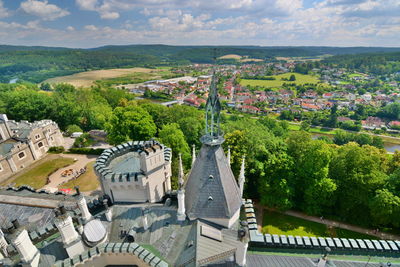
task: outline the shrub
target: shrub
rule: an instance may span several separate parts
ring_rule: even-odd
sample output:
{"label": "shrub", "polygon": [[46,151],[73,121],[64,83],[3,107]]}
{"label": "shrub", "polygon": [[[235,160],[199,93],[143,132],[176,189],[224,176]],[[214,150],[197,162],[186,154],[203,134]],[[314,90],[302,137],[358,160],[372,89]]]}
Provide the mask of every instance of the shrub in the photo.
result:
{"label": "shrub", "polygon": [[69,153],[76,154],[84,154],[95,155],[99,155],[105,150],[101,148],[96,149],[90,148],[70,148],[69,151]]}
{"label": "shrub", "polygon": [[69,136],[70,135],[75,132],[83,132],[83,130],[77,125],[73,124],[68,126],[67,125],[66,132]]}
{"label": "shrub", "polygon": [[62,153],[66,150],[65,149],[63,146],[52,146],[54,147],[50,147],[48,151],[50,153],[59,154],[57,153]]}

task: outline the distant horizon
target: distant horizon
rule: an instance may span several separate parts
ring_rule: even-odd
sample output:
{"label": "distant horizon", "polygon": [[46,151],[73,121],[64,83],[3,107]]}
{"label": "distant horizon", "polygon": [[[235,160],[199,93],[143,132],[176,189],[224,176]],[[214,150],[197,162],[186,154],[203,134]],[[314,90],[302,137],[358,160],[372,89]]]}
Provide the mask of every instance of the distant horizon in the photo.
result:
{"label": "distant horizon", "polygon": [[217,1],[211,0],[74,0],[67,1],[51,0],[16,0],[12,1],[0,0],[0,38],[4,43],[13,45],[79,48],[92,48],[109,45],[148,44],[190,45],[247,46],[251,45],[264,46],[317,46],[340,47],[400,47],[400,17],[400,2],[396,0],[224,0]]}
{"label": "distant horizon", "polygon": [[133,44],[135,43],[129,44],[105,44],[97,46],[89,47],[82,47],[60,46],[34,45],[4,44],[0,43],[0,46],[21,47],[36,47],[68,49],[94,49],[103,47],[114,46],[118,47],[119,46],[157,46],[157,45],[161,46],[184,47],[249,47],[270,48],[274,47],[281,48],[296,48],[309,47],[313,48],[317,47],[328,48],[373,48],[396,49],[400,49],[400,46],[345,46],[323,45],[211,45],[181,44],[173,45],[175,44],[155,43],[141,43]]}

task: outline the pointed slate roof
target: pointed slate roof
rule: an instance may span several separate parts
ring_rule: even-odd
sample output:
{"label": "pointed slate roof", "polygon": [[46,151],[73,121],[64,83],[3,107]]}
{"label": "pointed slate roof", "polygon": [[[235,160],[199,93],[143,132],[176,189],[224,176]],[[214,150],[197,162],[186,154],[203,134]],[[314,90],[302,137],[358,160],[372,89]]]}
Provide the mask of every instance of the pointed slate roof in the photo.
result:
{"label": "pointed slate roof", "polygon": [[220,145],[216,145],[212,146],[207,144],[203,144],[189,175],[185,185],[185,204],[188,217],[192,220],[198,218],[230,219],[240,208],[241,202],[240,191],[236,181],[225,156],[225,153]]}

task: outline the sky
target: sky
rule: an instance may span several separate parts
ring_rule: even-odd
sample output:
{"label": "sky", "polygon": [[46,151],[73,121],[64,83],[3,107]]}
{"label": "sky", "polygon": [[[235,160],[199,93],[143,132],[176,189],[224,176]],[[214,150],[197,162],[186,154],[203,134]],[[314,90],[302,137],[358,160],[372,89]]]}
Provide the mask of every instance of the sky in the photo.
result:
{"label": "sky", "polygon": [[0,44],[54,46],[88,48],[106,45],[147,44],[192,45],[249,45],[272,46],[373,46],[400,47],[400,0],[0,0]]}

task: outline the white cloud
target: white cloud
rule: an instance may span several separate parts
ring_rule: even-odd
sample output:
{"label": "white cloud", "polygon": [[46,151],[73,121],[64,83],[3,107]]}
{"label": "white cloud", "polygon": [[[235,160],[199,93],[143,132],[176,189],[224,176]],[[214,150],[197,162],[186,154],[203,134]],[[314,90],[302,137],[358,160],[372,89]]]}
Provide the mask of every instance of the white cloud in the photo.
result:
{"label": "white cloud", "polygon": [[70,26],[69,25],[66,29],[69,31],[73,31],[76,29],[74,27]]}
{"label": "white cloud", "polygon": [[62,9],[54,4],[50,4],[46,1],[28,0],[29,1],[22,2],[20,6],[21,9],[27,13],[32,15],[37,16],[44,20],[54,20],[58,18],[66,16],[70,14],[67,10]]}
{"label": "white cloud", "polygon": [[101,1],[95,0],[76,0],[76,3],[81,10],[93,11],[98,13],[102,19],[113,20],[117,19],[120,17],[119,10],[126,10],[131,9],[134,5],[131,3],[122,1],[114,0],[105,0]]}
{"label": "white cloud", "polygon": [[100,12],[100,17],[103,19],[108,19],[113,20],[119,18],[120,16],[118,12]]}
{"label": "white cloud", "polygon": [[7,8],[4,7],[3,2],[4,1],[0,0],[0,18],[4,18],[9,16],[10,14]]}
{"label": "white cloud", "polygon": [[88,25],[84,26],[85,31],[86,30],[92,31],[96,31],[99,29],[94,25]]}

